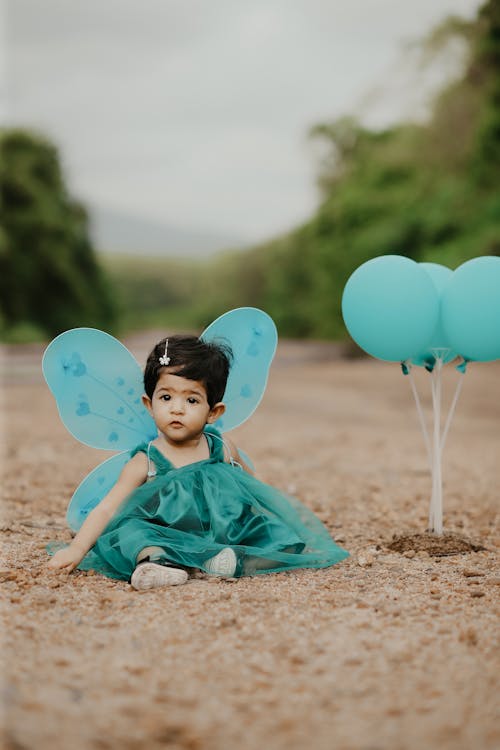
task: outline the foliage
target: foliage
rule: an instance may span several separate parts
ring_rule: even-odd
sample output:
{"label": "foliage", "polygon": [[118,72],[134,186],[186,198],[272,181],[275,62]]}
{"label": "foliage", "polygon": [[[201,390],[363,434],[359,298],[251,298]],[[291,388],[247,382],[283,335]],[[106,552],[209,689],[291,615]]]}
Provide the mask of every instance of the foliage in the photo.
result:
{"label": "foliage", "polygon": [[476,146],[473,163],[479,181],[484,185],[493,186],[498,185],[498,177],[500,161],[500,0],[490,0],[480,9],[478,25],[479,31],[475,48],[475,56],[468,75],[475,78],[485,93],[479,108],[479,123],[476,136]]}
{"label": "foliage", "polygon": [[37,330],[49,337],[69,327],[81,325],[99,325],[109,328],[115,323],[114,307],[108,286],[100,270],[88,237],[86,213],[82,206],[71,199],[65,186],[56,149],[48,141],[37,135],[17,129],[0,132],[1,198],[4,219],[0,235],[0,292],[3,339],[14,340],[32,338]]}
{"label": "foliage", "polygon": [[432,119],[425,125],[406,124],[381,132],[369,131],[350,118],[314,126],[311,136],[325,140],[330,145],[318,181],[324,199],[313,218],[282,241],[268,245],[266,263],[277,272],[262,291],[268,310],[274,315],[283,333],[337,338],[345,333],[339,304],[346,280],[357,266],[373,257],[384,254],[401,254],[419,261],[433,261],[454,268],[469,258],[479,255],[500,255],[500,187],[498,181],[500,159],[500,2],[492,0],[482,8],[477,21],[468,25],[454,21],[448,24],[448,33],[464,36],[470,45],[469,59],[464,76],[447,87],[436,100]]}

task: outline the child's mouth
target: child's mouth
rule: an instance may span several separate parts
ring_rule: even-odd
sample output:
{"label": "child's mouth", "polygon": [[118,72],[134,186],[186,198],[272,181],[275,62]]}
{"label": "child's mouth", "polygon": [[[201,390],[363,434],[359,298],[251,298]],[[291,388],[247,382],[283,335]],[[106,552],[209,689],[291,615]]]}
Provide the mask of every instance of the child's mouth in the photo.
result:
{"label": "child's mouth", "polygon": [[183,423],[179,421],[172,421],[170,424],[170,426],[175,428],[182,427],[183,427]]}

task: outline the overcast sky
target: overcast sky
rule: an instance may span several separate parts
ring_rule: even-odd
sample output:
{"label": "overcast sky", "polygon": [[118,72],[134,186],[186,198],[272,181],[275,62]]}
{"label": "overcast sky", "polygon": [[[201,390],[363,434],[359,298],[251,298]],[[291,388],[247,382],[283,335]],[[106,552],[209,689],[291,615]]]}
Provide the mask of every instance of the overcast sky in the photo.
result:
{"label": "overcast sky", "polygon": [[372,126],[381,126],[417,110],[421,92],[402,62],[401,47],[410,40],[419,38],[450,13],[472,18],[480,4],[479,0],[197,0],[2,0],[4,55],[0,63],[0,102],[5,122],[38,128],[55,140],[61,150],[71,191],[82,199],[108,208],[194,229],[212,229],[251,242],[289,229],[309,216],[317,203],[313,150],[306,136],[311,124],[352,113],[360,114]]}

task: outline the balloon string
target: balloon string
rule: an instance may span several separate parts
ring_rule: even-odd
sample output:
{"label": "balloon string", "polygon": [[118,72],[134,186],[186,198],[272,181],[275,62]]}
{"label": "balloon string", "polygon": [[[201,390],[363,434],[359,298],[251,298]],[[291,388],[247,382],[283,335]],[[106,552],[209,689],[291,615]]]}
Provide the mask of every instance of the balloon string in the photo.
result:
{"label": "balloon string", "polygon": [[441,455],[442,455],[451,423],[464,380],[464,373],[460,371],[460,376],[455,391],[454,397],[448,414],[444,431],[441,440]]}
{"label": "balloon string", "polygon": [[429,435],[428,432],[421,403],[412,373],[411,366],[408,370],[409,379],[416,405],[420,424],[422,431],[427,451],[428,459],[431,471],[432,473],[432,458]]}
{"label": "balloon string", "polygon": [[[435,454],[431,453],[431,495],[429,507],[428,531],[432,531],[434,527],[435,511],[435,497],[436,493],[435,476],[434,466],[435,464]],[[432,405],[433,411],[433,418],[435,421],[435,401],[436,397],[435,378],[435,369],[433,369],[430,376],[431,380]]]}
{"label": "balloon string", "polygon": [[441,378],[443,361],[441,357],[437,357],[435,367],[431,375],[434,423],[433,438],[432,483],[432,489],[429,514],[429,530],[440,536],[443,531],[442,490],[441,453],[441,431],[440,427],[441,415]]}

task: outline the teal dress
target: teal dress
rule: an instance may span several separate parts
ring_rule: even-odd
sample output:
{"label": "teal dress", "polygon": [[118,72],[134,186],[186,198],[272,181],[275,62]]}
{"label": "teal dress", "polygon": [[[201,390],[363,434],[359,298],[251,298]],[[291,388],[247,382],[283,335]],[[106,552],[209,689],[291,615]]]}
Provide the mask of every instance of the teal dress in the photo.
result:
{"label": "teal dress", "polygon": [[313,513],[295,499],[284,495],[274,488],[260,481],[240,468],[225,461],[223,439],[214,427],[204,429],[211,452],[208,459],[177,468],[152,444],[140,444],[133,453],[145,452],[157,473],[128,497],[79,566],[80,569],[93,569],[113,578],[128,580],[134,570],[138,553],[146,547],[155,546],[162,548],[167,559],[176,565],[204,570],[206,561],[228,546],[235,551],[238,561],[235,577],[255,575],[299,568],[320,568],[330,566],[346,558],[348,553],[336,545],[326,528]]}

